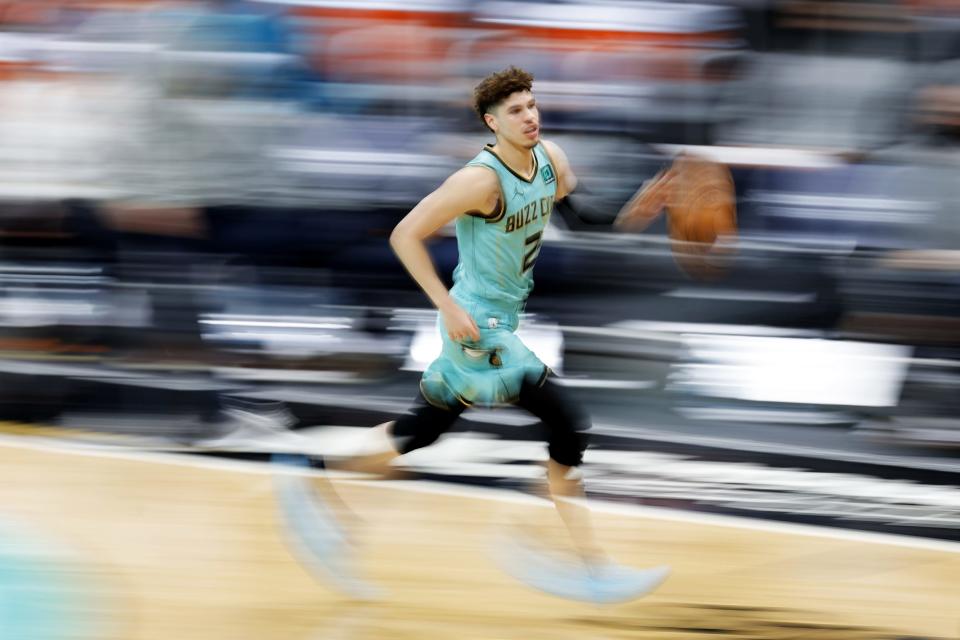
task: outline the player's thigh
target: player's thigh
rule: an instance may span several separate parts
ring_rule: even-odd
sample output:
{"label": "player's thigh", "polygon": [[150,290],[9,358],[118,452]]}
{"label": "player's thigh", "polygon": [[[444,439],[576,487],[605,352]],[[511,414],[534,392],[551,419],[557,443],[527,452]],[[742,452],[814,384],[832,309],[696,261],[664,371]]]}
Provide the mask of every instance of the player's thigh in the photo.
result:
{"label": "player's thigh", "polygon": [[448,408],[437,406],[428,402],[421,392],[409,411],[395,420],[390,430],[394,446],[399,453],[404,454],[430,445],[451,428],[456,420],[463,411],[464,407],[455,405]]}

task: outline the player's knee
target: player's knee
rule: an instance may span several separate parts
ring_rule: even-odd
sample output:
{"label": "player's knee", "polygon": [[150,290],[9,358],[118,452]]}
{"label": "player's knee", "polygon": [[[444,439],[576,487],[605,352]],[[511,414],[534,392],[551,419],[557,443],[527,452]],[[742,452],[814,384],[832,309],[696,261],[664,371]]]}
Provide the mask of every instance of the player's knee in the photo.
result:
{"label": "player's knee", "polygon": [[569,393],[565,393],[555,382],[548,378],[540,386],[526,385],[521,389],[519,405],[540,418],[547,432],[548,449],[551,459],[560,464],[573,467],[578,466],[582,463],[583,455],[589,443],[590,420],[588,415]]}
{"label": "player's knee", "polygon": [[591,423],[589,417],[580,407],[567,402],[564,411],[558,411],[550,422],[546,424],[548,431],[548,449],[551,459],[564,466],[577,467],[582,463],[584,454],[589,444]]}
{"label": "player's knee", "polygon": [[563,396],[563,401],[557,404],[556,424],[551,430],[553,434],[552,440],[556,441],[555,451],[557,457],[551,456],[556,462],[573,467],[579,466],[582,462],[584,454],[589,445],[591,424],[590,418],[580,405],[568,396]]}
{"label": "player's knee", "polygon": [[552,460],[559,464],[570,467],[579,467],[582,463],[584,454],[589,444],[589,423],[577,424],[572,423],[561,429],[551,429],[551,434],[548,440],[548,452]]}

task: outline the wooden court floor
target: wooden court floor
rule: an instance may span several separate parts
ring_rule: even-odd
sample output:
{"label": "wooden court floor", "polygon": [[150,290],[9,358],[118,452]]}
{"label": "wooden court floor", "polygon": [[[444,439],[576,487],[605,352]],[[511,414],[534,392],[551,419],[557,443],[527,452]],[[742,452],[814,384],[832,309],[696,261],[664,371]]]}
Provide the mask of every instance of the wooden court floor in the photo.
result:
{"label": "wooden court floor", "polygon": [[[634,566],[671,565],[674,573],[656,593],[635,602],[604,607],[564,601],[529,590],[502,573],[489,558],[496,530],[517,517],[551,523],[554,516],[547,503],[437,490],[427,483],[338,483],[338,491],[361,519],[364,568],[387,592],[381,601],[360,604],[338,595],[309,575],[287,549],[275,509],[271,476],[265,464],[208,462],[185,456],[156,456],[69,449],[6,436],[0,441],[0,531],[18,530],[37,547],[49,546],[49,555],[78,597],[72,605],[83,621],[57,637],[146,640],[361,640],[693,639],[697,638],[960,639],[960,545],[899,543],[876,536],[848,537],[729,524],[599,509],[594,518],[603,542],[615,558]],[[7,543],[0,567],[18,547]]]}

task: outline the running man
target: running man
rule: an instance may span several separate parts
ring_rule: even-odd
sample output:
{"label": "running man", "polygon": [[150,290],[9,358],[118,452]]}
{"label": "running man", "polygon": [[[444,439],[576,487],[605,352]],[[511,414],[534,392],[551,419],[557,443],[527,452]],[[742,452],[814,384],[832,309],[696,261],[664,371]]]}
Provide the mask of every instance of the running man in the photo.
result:
{"label": "running man", "polygon": [[[547,477],[550,494],[581,558],[589,568],[609,565],[593,534],[587,510],[574,500],[583,496],[581,466],[591,424],[585,412],[556,383],[549,368],[515,336],[519,318],[533,286],[533,270],[554,204],[562,200],[576,213],[591,214],[577,207],[570,196],[578,182],[561,147],[540,137],[540,115],[532,90],[533,76],[515,66],[486,77],[474,90],[474,105],[479,117],[497,139],[413,208],[393,231],[389,241],[397,256],[439,312],[438,323],[442,338],[442,353],[423,373],[418,399],[410,412],[379,427],[387,444],[381,453],[350,460],[337,467],[386,475],[394,458],[434,443],[468,407],[515,404],[542,420],[549,453]],[[665,172],[640,189],[615,220],[618,227],[644,227],[664,207],[670,174]],[[448,291],[438,274],[425,247],[426,240],[449,222],[455,222],[460,260],[453,274],[454,286]]]}

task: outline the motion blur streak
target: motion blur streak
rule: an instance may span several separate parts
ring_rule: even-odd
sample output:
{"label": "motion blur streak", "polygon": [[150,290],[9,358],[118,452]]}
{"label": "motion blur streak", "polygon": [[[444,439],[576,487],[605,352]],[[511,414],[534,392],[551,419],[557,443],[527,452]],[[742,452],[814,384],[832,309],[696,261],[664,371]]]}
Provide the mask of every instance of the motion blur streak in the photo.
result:
{"label": "motion blur streak", "polygon": [[[663,216],[642,234],[626,234],[555,211],[550,216],[520,334],[595,419],[586,486],[598,499],[957,541],[960,420],[960,4],[944,0],[704,0],[700,2],[596,0],[0,0],[0,438],[78,440],[88,446],[231,454],[262,462],[278,450],[361,446],[362,436],[339,428],[371,426],[404,412],[440,343],[435,312],[389,249],[388,237],[402,216],[492,139],[470,107],[471,88],[486,74],[512,64],[532,71],[543,136],[562,145],[593,204],[613,215],[640,185],[682,152],[728,164],[736,185],[738,233],[722,277],[692,280],[676,264]],[[177,473],[162,477],[178,491],[142,496],[135,464],[118,472],[50,463],[38,456],[9,467],[0,530],[37,530],[35,536],[0,535],[0,628],[33,629],[10,638],[152,637],[243,638],[248,620],[260,594],[245,593],[227,626],[171,631],[177,610],[144,621],[145,636],[124,635],[138,620],[114,561],[142,579],[159,571],[149,594],[177,593],[178,578],[151,546],[151,532],[183,549],[182,568],[212,513],[229,516],[238,501],[271,489],[239,480],[230,499],[198,498]],[[466,412],[458,433],[410,465],[415,476],[524,490],[542,475],[530,418],[508,409]],[[706,605],[730,590],[711,585],[685,593],[681,560],[674,608],[656,609],[667,629],[721,614]],[[805,559],[776,566],[780,579],[828,564],[853,573],[879,570],[869,552],[836,562],[810,548]],[[432,258],[447,283],[458,256],[454,232],[446,227],[431,240]],[[269,507],[237,520],[222,554],[243,550],[248,531],[267,528]],[[900,584],[898,594],[956,595],[915,575]],[[65,508],[79,506],[66,533],[31,491]],[[100,521],[121,523],[122,551],[98,545]],[[335,637],[377,637],[378,624],[345,621]],[[207,592],[235,596],[222,577],[190,575]],[[955,621],[936,620],[913,633],[956,637]],[[253,558],[265,573],[290,560],[276,549]],[[878,579],[859,601],[880,603],[895,588]],[[658,546],[630,542],[647,563],[660,563]],[[61,608],[78,614],[74,632],[55,622]],[[748,544],[724,538],[704,546],[729,551]],[[451,529],[481,529],[461,510]],[[896,565],[954,568],[925,557]],[[765,601],[746,605],[735,615],[761,616]],[[513,442],[500,452],[484,445],[490,435]],[[282,605],[264,619],[295,619]],[[503,638],[530,630],[506,624]],[[437,637],[464,637],[440,624]],[[700,608],[679,613],[685,596]]]}

